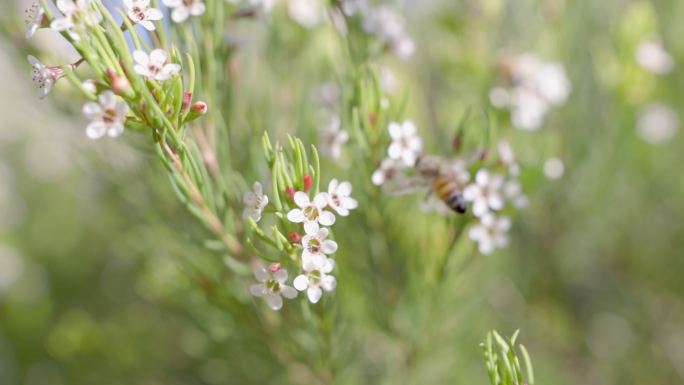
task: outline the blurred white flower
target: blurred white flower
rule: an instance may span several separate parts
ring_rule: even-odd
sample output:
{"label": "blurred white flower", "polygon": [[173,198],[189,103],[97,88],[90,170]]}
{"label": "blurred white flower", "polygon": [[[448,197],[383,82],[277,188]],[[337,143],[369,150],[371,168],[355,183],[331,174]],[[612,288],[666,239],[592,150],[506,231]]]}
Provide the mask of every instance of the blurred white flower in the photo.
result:
{"label": "blurred white flower", "polygon": [[163,0],[163,4],[168,7],[173,9],[171,16],[172,20],[177,23],[181,23],[188,19],[189,16],[200,16],[204,14],[206,10],[206,5],[200,0]]}
{"label": "blurred white flower", "polygon": [[123,0],[123,5],[125,6],[127,15],[134,24],[139,24],[149,31],[155,31],[155,26],[153,22],[163,19],[163,13],[157,8],[150,7],[150,0]]}
{"label": "blurred white flower", "polygon": [[325,263],[320,267],[300,275],[295,278],[293,282],[293,285],[297,290],[302,291],[306,290],[308,299],[312,303],[316,303],[321,299],[323,289],[324,290],[329,292],[335,289],[337,283],[335,277],[328,275],[334,268],[334,262],[332,259],[326,258]]}
{"label": "blurred white flower", "polygon": [[47,21],[45,14],[44,8],[39,4],[37,2],[33,2],[31,6],[25,11],[26,19],[26,32],[25,36],[27,39],[32,37],[38,29],[42,27]]}
{"label": "blurred white flower", "polygon": [[312,28],[319,24],[324,20],[325,12],[325,7],[321,0],[288,0],[288,10],[290,18],[305,28]]}
{"label": "blurred white flower", "polygon": [[636,60],[639,65],[645,69],[655,74],[668,74],[674,69],[675,63],[673,57],[664,48],[661,42],[653,40],[647,40],[640,43],[635,54]]}
{"label": "blurred white flower", "polygon": [[41,99],[48,95],[51,90],[54,83],[63,76],[63,69],[60,67],[52,67],[43,65],[38,59],[33,56],[29,55],[27,59],[32,66],[32,81],[38,85],[38,97]]}
{"label": "blurred white flower", "polygon": [[154,49],[149,55],[143,51],[137,50],[133,52],[133,56],[136,63],[134,69],[137,73],[148,78],[159,81],[164,81],[169,79],[180,71],[181,67],[179,64],[173,63],[168,63],[168,53],[161,49]]}
{"label": "blurred white flower", "polygon": [[391,181],[397,177],[405,167],[402,162],[391,158],[383,159],[379,167],[372,175],[372,183],[378,186],[382,185],[389,181]]}
{"label": "blurred white flower", "polygon": [[646,142],[653,144],[661,144],[666,142],[673,138],[679,129],[679,115],[674,109],[667,105],[655,102],[647,105],[639,112],[636,130],[639,137]]}
{"label": "blurred white flower", "polygon": [[466,186],[463,192],[463,196],[466,201],[472,202],[473,210],[473,214],[478,217],[482,217],[491,210],[497,211],[503,209],[504,205],[504,201],[501,193],[501,189],[503,185],[503,177],[497,174],[491,175],[486,169],[482,169],[477,172],[475,179],[475,183]]}
{"label": "blurred white flower", "polygon": [[518,180],[513,179],[505,182],[502,189],[503,195],[508,202],[510,202],[512,206],[519,209],[527,207],[528,203],[528,199],[523,193],[522,186]]}
{"label": "blurred white flower", "polygon": [[361,13],[368,9],[368,0],[340,0],[339,3],[340,7],[345,15],[350,16],[354,16],[357,12]]}
{"label": "blurred white flower", "polygon": [[516,160],[515,153],[512,147],[509,142],[502,140],[498,142],[498,150],[499,158],[502,164],[506,166],[510,175],[514,176],[518,176],[520,173],[520,167]]}
{"label": "blurred white flower", "polygon": [[571,85],[563,67],[559,62],[545,62],[531,54],[523,54],[506,60],[511,90],[499,86],[495,87],[490,91],[489,98],[493,106],[500,108],[509,108],[511,112],[511,120],[514,126],[528,130],[536,130],[541,127],[544,117],[551,106],[558,106],[565,103],[571,91]]}
{"label": "blurred white flower", "polygon": [[299,191],[294,194],[294,202],[299,208],[290,210],[287,215],[288,220],[295,223],[304,223],[304,229],[307,234],[315,234],[319,229],[319,224],[325,226],[329,226],[335,223],[335,217],[332,212],[325,210],[328,204],[327,193],[318,193],[311,202],[308,195],[305,192]]}
{"label": "blurred white flower", "polygon": [[118,137],[124,132],[124,123],[126,119],[127,105],[124,101],[117,101],[115,94],[110,91],[106,91],[98,96],[98,103],[92,102],[86,103],[83,107],[83,112],[86,117],[91,120],[86,129],[86,135],[91,139],[99,139],[106,135],[110,137]]}
{"label": "blurred white flower", "polygon": [[407,120],[402,123],[391,122],[387,128],[392,139],[392,141],[388,149],[388,154],[391,159],[400,160],[404,163],[403,164],[410,167],[414,166],[416,159],[422,148],[422,140],[417,134],[417,130],[415,125],[411,120]]}
{"label": "blurred white flower", "polygon": [[398,81],[396,76],[393,71],[389,68],[385,66],[380,68],[378,75],[380,84],[381,91],[387,94],[391,94],[395,93],[398,87]]}
{"label": "blurred white flower", "polygon": [[323,267],[327,259],[326,255],[331,254],[337,251],[338,246],[336,242],[332,240],[328,240],[329,230],[326,228],[320,228],[317,232],[310,234],[305,234],[302,238],[301,244],[303,248],[302,257],[302,268],[306,271],[311,271],[315,269],[319,269]]}
{"label": "blurred white flower", "polygon": [[102,14],[98,11],[94,10],[92,6],[92,0],[57,0],[55,3],[58,9],[63,15],[62,17],[56,17],[51,23],[51,28],[59,32],[67,31],[74,40],[79,40],[79,36],[72,29],[79,28],[85,25],[94,25],[99,24],[102,20]]}
{"label": "blurred white flower", "polygon": [[82,86],[85,90],[94,94],[98,93],[97,92],[97,86],[95,80],[91,79],[87,79],[82,82]]}
{"label": "blurred white flower", "polygon": [[480,218],[480,223],[473,225],[468,232],[469,238],[477,243],[479,252],[484,255],[488,255],[497,249],[507,247],[509,243],[508,235],[507,233],[511,226],[510,218],[506,217],[497,218],[493,213],[488,213]]}
{"label": "blurred white flower", "polygon": [[260,182],[255,182],[253,185],[253,191],[246,192],[243,198],[243,202],[246,206],[243,212],[243,219],[250,217],[257,223],[261,218],[262,213],[264,209],[269,202],[269,199],[267,195],[263,194],[262,186]]}
{"label": "blurred white flower", "polygon": [[329,123],[319,129],[320,153],[326,155],[333,159],[340,159],[342,146],[349,140],[349,135],[347,131],[340,129],[341,123],[339,116],[333,115],[330,119]]}
{"label": "blurred white flower", "polygon": [[548,179],[555,180],[559,179],[563,176],[564,172],[564,164],[562,160],[555,157],[553,157],[546,160],[543,167],[544,174]]}
{"label": "blurred white flower", "polygon": [[250,293],[257,297],[264,297],[269,307],[274,310],[278,310],[282,308],[283,302],[281,295],[289,299],[295,298],[297,294],[296,290],[284,283],[288,277],[288,272],[278,264],[272,264],[268,270],[264,268],[259,268],[254,271],[255,279],[261,283],[250,286]]}
{"label": "blurred white flower", "polygon": [[368,33],[374,35],[380,40],[386,43],[393,53],[403,60],[410,58],[415,51],[415,43],[406,32],[405,19],[397,10],[390,6],[386,5],[382,5],[377,7],[369,9],[364,15],[363,26],[364,30]]}
{"label": "blurred white flower", "polygon": [[328,200],[328,205],[340,215],[343,216],[349,216],[349,210],[357,208],[358,202],[350,196],[352,190],[352,186],[350,182],[346,181],[339,183],[337,179],[332,179],[329,183],[327,196]]}

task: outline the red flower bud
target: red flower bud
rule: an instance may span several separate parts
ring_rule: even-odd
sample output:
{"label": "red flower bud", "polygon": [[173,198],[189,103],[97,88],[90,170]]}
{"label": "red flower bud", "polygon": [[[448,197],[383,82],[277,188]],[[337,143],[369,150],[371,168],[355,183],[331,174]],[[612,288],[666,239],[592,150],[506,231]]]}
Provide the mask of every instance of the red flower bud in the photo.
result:
{"label": "red flower bud", "polygon": [[281,268],[281,264],[279,263],[274,263],[269,266],[269,270],[273,273],[274,273],[280,270]]}
{"label": "red flower bud", "polygon": [[206,114],[208,110],[208,104],[202,101],[198,101],[191,106],[190,111],[190,112],[195,114],[202,115]]}
{"label": "red flower bud", "polygon": [[285,192],[289,195],[292,200],[294,200],[295,191],[292,187],[288,186],[287,188],[286,186]]}
{"label": "red flower bud", "polygon": [[312,178],[310,174],[305,174],[303,178],[304,187],[304,191],[307,192],[309,191],[312,185]]}
{"label": "red flower bud", "polygon": [[292,243],[297,243],[301,242],[302,236],[297,232],[293,231],[288,234],[288,237]]}

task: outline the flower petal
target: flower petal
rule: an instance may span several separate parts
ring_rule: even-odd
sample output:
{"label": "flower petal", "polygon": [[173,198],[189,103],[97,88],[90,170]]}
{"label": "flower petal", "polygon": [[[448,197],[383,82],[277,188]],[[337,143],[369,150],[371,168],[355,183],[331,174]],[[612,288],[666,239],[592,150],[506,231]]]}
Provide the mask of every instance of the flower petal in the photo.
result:
{"label": "flower petal", "polygon": [[320,224],[326,226],[330,226],[334,224],[335,222],[335,217],[333,213],[332,215],[332,212],[326,210],[322,210],[319,215],[319,220]]}
{"label": "flower petal", "polygon": [[322,242],[321,247],[321,251],[325,254],[330,254],[336,252],[338,248],[338,246],[336,242],[331,240],[326,240]]}
{"label": "flower petal", "polygon": [[265,286],[262,284],[252,284],[249,289],[250,293],[254,296],[259,297],[263,296],[265,291]]}
{"label": "flower petal", "polygon": [[294,299],[297,295],[297,291],[293,288],[289,286],[284,286],[281,291],[282,295],[287,298],[290,299]]}
{"label": "flower petal", "polygon": [[292,209],[292,210],[288,212],[287,217],[288,220],[295,223],[299,223],[304,222],[305,218],[303,211],[300,209]]}
{"label": "flower petal", "polygon": [[318,222],[314,221],[306,221],[304,224],[304,229],[307,234],[312,234],[316,233],[319,229],[320,226],[319,226]]}
{"label": "flower petal", "polygon": [[107,127],[105,123],[100,121],[94,121],[89,124],[86,128],[86,135],[91,139],[98,139],[104,136],[107,130]]}
{"label": "flower petal", "polygon": [[140,65],[145,67],[149,65],[150,59],[149,61],[149,57],[144,51],[138,50],[137,50],[133,52],[133,57],[136,63]]}
{"label": "flower petal", "polygon": [[319,301],[322,295],[322,290],[318,287],[309,287],[307,291],[307,296],[310,302],[315,304]]}
{"label": "flower petal", "polygon": [[276,310],[276,311],[281,309],[283,305],[283,301],[281,296],[278,294],[273,294],[266,297],[266,301],[268,305],[272,310]]}
{"label": "flower petal", "polygon": [[303,291],[307,289],[309,281],[307,276],[305,275],[299,275],[294,279],[293,284],[294,288],[295,288],[300,291]]}
{"label": "flower petal", "polygon": [[294,200],[295,204],[301,208],[303,208],[309,204],[310,200],[308,196],[305,192],[299,191],[294,194]]}

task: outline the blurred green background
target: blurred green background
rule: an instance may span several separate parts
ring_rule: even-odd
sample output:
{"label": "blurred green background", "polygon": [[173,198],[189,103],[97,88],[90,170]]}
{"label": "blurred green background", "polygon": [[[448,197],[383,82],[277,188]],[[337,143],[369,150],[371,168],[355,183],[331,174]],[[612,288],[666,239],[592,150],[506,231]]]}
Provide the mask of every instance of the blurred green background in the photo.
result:
{"label": "blurred green background", "polygon": [[[613,0],[415,1],[404,4],[418,52],[409,62],[389,62],[408,93],[407,117],[414,117],[429,148],[436,152],[465,109],[484,100],[496,78],[497,59],[502,52],[533,52],[545,59],[563,62],[573,87],[567,104],[550,112],[540,133],[515,131],[512,138],[523,167],[530,204],[515,220],[511,248],[463,265],[457,279],[438,295],[417,290],[368,315],[352,294],[341,292],[334,299],[346,314],[330,336],[336,355],[337,369],[334,383],[486,384],[478,343],[490,328],[509,334],[518,329],[534,360],[538,384],[684,384],[684,172],[684,140],[680,132],[663,144],[649,144],[636,135],[638,112],[650,102],[662,102],[681,112],[684,105],[684,40],[684,2],[679,0],[643,1]],[[288,328],[286,315],[268,313],[250,301],[220,298],[182,261],[218,257],[195,242],[205,235],[174,197],[162,168],[139,136],[123,140],[88,141],[83,132],[85,122],[79,104],[63,94],[41,102],[35,98],[24,54],[37,51],[23,40],[21,10],[1,15],[3,37],[0,41],[0,336],[0,383],[8,385],[314,383],[304,358],[282,359],[290,354],[286,344],[271,345],[260,328],[268,324],[306,346],[302,331]],[[292,101],[252,106],[286,116],[285,122],[315,121],[306,103],[311,87],[331,73],[312,51],[326,45],[330,36],[320,36],[291,63],[284,64],[293,51],[269,52],[267,58],[249,50],[236,58],[243,66],[256,65],[233,93],[244,91],[244,105],[273,96],[284,83]],[[394,215],[407,200],[419,205],[419,196],[387,203],[383,209],[389,223],[388,241],[419,258],[441,234],[411,246],[410,226],[429,225],[435,216]],[[660,39],[677,64],[669,75],[655,75],[636,64],[635,53],[642,40]],[[370,252],[357,238],[362,221],[351,217],[338,236],[338,242],[359,258]],[[561,157],[566,171],[560,180],[545,180],[541,168],[548,157]],[[340,284],[355,279],[342,263],[338,272]],[[379,333],[370,325],[387,321],[393,333]],[[286,46],[300,37],[285,34],[279,42]],[[54,41],[42,36],[36,44],[54,47]],[[355,182],[355,196],[367,189],[360,180]],[[378,294],[367,288],[365,294],[392,297],[398,293]],[[275,119],[264,117],[264,127]]]}

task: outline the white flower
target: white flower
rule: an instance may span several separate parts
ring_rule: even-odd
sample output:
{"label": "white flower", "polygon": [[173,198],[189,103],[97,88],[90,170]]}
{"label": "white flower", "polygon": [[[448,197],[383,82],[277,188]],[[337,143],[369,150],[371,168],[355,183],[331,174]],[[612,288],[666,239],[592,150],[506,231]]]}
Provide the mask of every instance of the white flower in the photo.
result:
{"label": "white flower", "polygon": [[372,184],[379,186],[384,184],[387,182],[391,181],[400,176],[402,171],[406,167],[400,161],[388,158],[383,159],[379,167],[372,175]]}
{"label": "white flower", "polygon": [[250,293],[257,297],[264,297],[269,307],[274,310],[278,310],[282,308],[283,302],[281,295],[289,299],[295,298],[297,294],[296,290],[284,283],[288,279],[288,274],[285,269],[281,268],[279,264],[272,264],[269,269],[261,268],[254,270],[255,279],[261,283],[250,286]]}
{"label": "white flower", "polygon": [[163,0],[163,4],[170,8],[174,8],[171,17],[173,21],[177,23],[181,23],[185,21],[190,15],[195,16],[200,16],[205,13],[206,9],[206,5],[200,0]]}
{"label": "white flower", "polygon": [[366,12],[363,22],[363,28],[367,33],[375,35],[380,40],[386,43],[392,51],[401,59],[408,59],[415,51],[415,43],[407,34],[405,26],[405,20],[402,15],[393,8],[386,5],[382,5]]}
{"label": "white flower", "polygon": [[302,257],[302,266],[303,270],[308,271],[321,268],[325,265],[327,259],[326,255],[334,253],[338,247],[337,243],[334,241],[326,239],[329,233],[328,228],[320,228],[318,231],[312,234],[305,234],[302,238],[301,243],[303,248]]}
{"label": "white flower", "polygon": [[265,207],[269,202],[268,196],[263,193],[262,185],[258,182],[253,183],[253,191],[248,192],[243,196],[243,201],[246,206],[243,212],[243,219],[250,217],[257,223],[261,218],[262,213]]}
{"label": "white flower", "polygon": [[328,124],[322,127],[319,131],[320,149],[322,154],[330,156],[333,159],[338,159],[341,155],[342,146],[348,141],[349,137],[348,131],[340,130],[340,117],[334,114]]}
{"label": "white flower", "polygon": [[516,160],[515,153],[512,147],[509,142],[503,140],[498,143],[498,152],[501,163],[507,167],[510,174],[514,176],[518,176],[520,172],[520,167]]}
{"label": "white flower", "polygon": [[661,103],[652,103],[647,105],[639,112],[636,130],[639,137],[643,140],[651,144],[661,144],[670,140],[677,132],[679,128],[679,115],[673,108]]}
{"label": "white flower", "polygon": [[308,299],[312,303],[316,303],[321,299],[323,289],[324,290],[329,292],[335,289],[337,283],[335,277],[328,275],[334,268],[334,261],[327,258],[323,266],[300,275],[295,278],[293,282],[293,285],[297,290],[302,291],[306,290]]}
{"label": "white flower", "polygon": [[26,16],[26,23],[27,27],[25,36],[27,39],[32,37],[39,28],[41,28],[46,21],[44,8],[35,1],[25,12]]}
{"label": "white flower", "polygon": [[480,218],[491,210],[501,210],[504,206],[504,201],[500,191],[503,184],[503,179],[501,175],[491,175],[487,170],[481,169],[476,173],[475,183],[466,186],[463,192],[463,196],[465,200],[473,203],[473,214]]}
{"label": "white flower", "polygon": [[367,9],[368,5],[368,0],[340,0],[339,4],[344,14],[348,16],[352,16],[358,12],[363,12]]}
{"label": "white flower", "polygon": [[519,87],[512,90],[510,103],[511,113],[511,120],[514,126],[521,129],[533,131],[537,130],[541,127],[544,118],[549,108],[549,104],[535,91],[530,88]]}
{"label": "white flower", "polygon": [[521,184],[517,180],[513,179],[514,180],[509,180],[504,184],[502,189],[504,197],[516,208],[523,208],[527,207],[528,203],[528,199],[523,193]]}
{"label": "white flower", "polygon": [[391,159],[401,160],[403,164],[410,167],[414,166],[417,156],[422,149],[422,140],[417,134],[417,130],[415,125],[411,120],[407,120],[402,123],[391,122],[388,127],[389,134],[393,140],[388,149],[388,154]]}
{"label": "white flower", "polygon": [[335,217],[333,213],[324,209],[328,204],[327,193],[318,193],[311,202],[309,196],[301,191],[294,193],[294,202],[300,208],[289,211],[287,215],[288,220],[295,223],[304,223],[304,229],[307,234],[312,234],[317,232],[319,228],[319,224],[325,226],[329,226],[335,223]]}
{"label": "white flower", "polygon": [[147,31],[155,31],[155,26],[153,22],[163,19],[163,13],[158,9],[150,7],[150,0],[123,0],[127,15],[133,23],[142,25]]}
{"label": "white flower", "polygon": [[394,94],[398,87],[398,81],[396,76],[393,71],[389,68],[383,65],[380,69],[378,73],[379,80],[382,91],[387,94]]}
{"label": "white flower", "polygon": [[350,196],[352,189],[351,183],[347,181],[344,181],[340,183],[336,179],[332,179],[329,184],[327,197],[328,201],[328,205],[340,215],[345,216],[349,216],[349,210],[355,209],[358,205],[357,201]]}
{"label": "white flower", "polygon": [[132,53],[136,63],[133,69],[140,75],[159,81],[163,81],[167,80],[180,71],[181,67],[179,64],[173,63],[168,63],[168,56],[167,52],[161,49],[155,49],[148,56],[144,51],[137,50]]}
{"label": "white flower", "polygon": [[78,40],[79,36],[72,29],[79,28],[85,25],[94,25],[99,24],[102,20],[102,16],[98,11],[93,9],[92,4],[92,0],[56,0],[56,6],[63,15],[61,18],[57,18],[51,22],[51,28],[59,32],[68,31],[70,35],[74,40]]}
{"label": "white flower", "polygon": [[510,218],[506,217],[497,218],[492,213],[488,213],[482,217],[480,223],[477,224],[471,227],[468,233],[470,239],[477,242],[479,251],[484,255],[488,255],[498,248],[504,248],[508,246],[509,242],[507,233],[511,226]]}
{"label": "white flower", "polygon": [[325,8],[321,0],[289,0],[288,5],[288,10],[290,18],[305,28],[311,28],[319,24],[323,21],[325,13]]}
{"label": "white flower", "polygon": [[92,102],[86,103],[83,107],[83,112],[86,117],[91,120],[86,129],[86,135],[91,139],[98,139],[106,135],[110,137],[116,137],[121,135],[124,130],[124,123],[126,118],[127,104],[122,101],[117,102],[116,97],[112,91],[105,91],[99,95],[98,99],[99,103]]}
{"label": "white flower", "polygon": [[32,67],[32,81],[38,85],[38,97],[41,99],[48,95],[51,90],[53,85],[63,74],[63,69],[60,67],[52,67],[43,65],[38,59],[33,56],[29,55],[28,60]]}
{"label": "white flower", "polygon": [[659,41],[651,40],[647,40],[640,43],[635,54],[638,64],[645,69],[655,74],[665,74],[669,73],[674,69],[675,63],[673,58],[670,53],[667,52]]}
{"label": "white flower", "polygon": [[564,172],[564,164],[562,160],[558,158],[553,157],[546,160],[543,167],[544,173],[548,179],[555,180],[559,179],[563,176]]}

